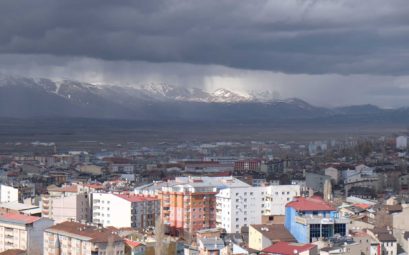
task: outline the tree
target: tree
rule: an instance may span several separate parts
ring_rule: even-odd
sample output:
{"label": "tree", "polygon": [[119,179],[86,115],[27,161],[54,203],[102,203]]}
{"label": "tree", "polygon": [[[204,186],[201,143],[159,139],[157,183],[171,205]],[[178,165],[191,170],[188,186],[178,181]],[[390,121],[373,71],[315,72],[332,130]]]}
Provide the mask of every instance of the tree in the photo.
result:
{"label": "tree", "polygon": [[155,227],[155,232],[154,230],[156,242],[155,245],[155,255],[165,255],[166,253],[166,249],[164,241],[165,241],[165,233],[163,221],[161,217],[160,217],[156,220]]}

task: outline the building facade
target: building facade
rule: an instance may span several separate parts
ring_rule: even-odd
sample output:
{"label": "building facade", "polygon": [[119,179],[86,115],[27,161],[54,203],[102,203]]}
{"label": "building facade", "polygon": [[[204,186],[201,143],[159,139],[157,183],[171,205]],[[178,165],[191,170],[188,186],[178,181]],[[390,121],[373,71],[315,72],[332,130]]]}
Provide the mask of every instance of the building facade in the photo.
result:
{"label": "building facade", "polygon": [[344,237],[348,232],[348,219],[340,217],[336,209],[327,203],[320,197],[313,197],[307,198],[299,197],[286,205],[286,209],[285,226],[296,239],[299,243],[308,243],[313,242],[322,238],[331,238],[336,234]]}
{"label": "building facade", "polygon": [[155,226],[155,222],[160,216],[160,200],[155,196],[149,196],[130,194],[97,193],[92,193],[92,203],[93,217],[92,221],[97,224],[101,224],[105,227],[110,226],[119,227],[129,227],[142,229]]}
{"label": "building facade", "polygon": [[236,187],[248,187],[251,186],[233,177],[177,177],[174,181],[166,183],[166,186],[161,186],[158,194],[161,200],[162,220],[169,230],[170,234],[180,236],[192,236],[199,230],[212,228],[216,227],[216,195],[221,189]]}
{"label": "building facade", "polygon": [[225,229],[227,233],[236,233],[240,232],[242,227],[248,226],[251,224],[262,224],[262,215],[270,216],[285,215],[285,205],[295,197],[300,196],[301,188],[299,185],[271,185],[264,187],[242,187],[221,189],[216,196],[216,226]]}
{"label": "building facade", "polygon": [[110,229],[83,224],[76,222],[67,221],[53,226],[44,231],[43,254],[46,255],[63,255],[67,254],[76,255],[106,255],[110,254],[121,255],[125,255],[125,247],[124,240],[116,234],[114,229]]}
{"label": "building facade", "polygon": [[85,221],[89,222],[91,219],[90,196],[88,192],[81,191],[77,185],[74,185],[61,188],[49,189],[49,194],[43,194],[41,197],[41,204],[42,216],[48,218],[53,219],[57,223],[59,223],[70,220],[81,221]]}
{"label": "building facade", "polygon": [[53,221],[49,219],[42,218],[33,216],[29,216],[21,214],[12,213],[8,213],[0,216],[0,253],[6,250],[15,249],[26,250],[29,255],[34,255],[41,254],[42,250],[43,236],[43,231],[47,228],[53,225]]}
{"label": "building facade", "polygon": [[1,186],[0,184],[0,203],[17,202],[19,201],[19,190],[16,188],[2,184]]}

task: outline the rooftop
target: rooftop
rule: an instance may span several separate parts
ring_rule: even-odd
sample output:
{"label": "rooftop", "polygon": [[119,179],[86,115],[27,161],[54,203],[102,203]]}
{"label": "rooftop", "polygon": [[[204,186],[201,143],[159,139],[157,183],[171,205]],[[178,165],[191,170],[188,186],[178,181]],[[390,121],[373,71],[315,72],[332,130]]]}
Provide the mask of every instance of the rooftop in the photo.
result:
{"label": "rooftop", "polygon": [[108,242],[112,238],[113,241],[120,241],[123,239],[115,233],[116,228],[101,228],[91,225],[87,225],[76,222],[67,221],[62,223],[55,225],[47,229],[46,232],[58,234],[63,235],[72,236],[76,238],[96,243],[99,242],[99,243]]}
{"label": "rooftop", "polygon": [[51,192],[62,192],[73,193],[77,193],[78,191],[78,186],[76,185],[66,185],[68,186],[58,187],[52,187],[48,188],[48,191]]}
{"label": "rooftop", "polygon": [[283,242],[279,242],[277,243],[276,243],[271,246],[264,249],[263,252],[267,253],[271,253],[279,255],[294,255],[296,250],[299,253],[310,250],[316,247],[316,245],[312,244],[303,244],[297,243]]}
{"label": "rooftop", "polygon": [[18,211],[22,211],[34,209],[38,209],[39,207],[35,205],[28,205],[23,203],[15,202],[9,202],[5,203],[0,203],[0,208],[6,208],[12,210]]}
{"label": "rooftop", "polygon": [[287,203],[286,207],[291,207],[298,211],[336,211],[336,209],[332,206],[326,202],[320,197],[316,196],[307,198],[303,197],[298,197],[294,198],[294,201]]}
{"label": "rooftop", "polygon": [[139,242],[128,239],[125,239],[125,243],[129,246],[133,248],[140,246],[142,244]]}
{"label": "rooftop", "polygon": [[145,196],[137,194],[115,194],[116,196],[126,200],[130,202],[138,202],[149,201],[153,201],[158,200],[158,198],[151,196]]}
{"label": "rooftop", "polygon": [[393,237],[392,232],[386,229],[382,228],[376,228],[367,231],[371,231],[376,237],[380,242],[396,242],[396,240],[394,236]]}
{"label": "rooftop", "polygon": [[0,222],[14,223],[21,224],[31,224],[40,219],[41,219],[40,217],[30,216],[22,214],[12,213],[8,213],[6,214],[0,215]]}
{"label": "rooftop", "polygon": [[252,227],[269,239],[274,243],[277,242],[296,242],[296,240],[291,234],[285,227],[284,225],[278,224],[274,224],[270,225],[266,224],[255,224],[250,226]]}

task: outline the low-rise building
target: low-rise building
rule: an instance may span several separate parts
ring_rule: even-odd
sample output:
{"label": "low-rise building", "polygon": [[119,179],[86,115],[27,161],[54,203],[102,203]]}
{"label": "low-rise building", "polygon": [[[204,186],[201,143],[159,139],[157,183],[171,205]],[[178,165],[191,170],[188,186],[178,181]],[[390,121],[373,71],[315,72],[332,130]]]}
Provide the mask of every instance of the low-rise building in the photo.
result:
{"label": "low-rise building", "polygon": [[323,193],[324,189],[324,185],[327,180],[330,181],[331,181],[331,177],[323,174],[315,173],[311,172],[307,172],[305,175],[306,186],[316,192],[320,192]]}
{"label": "low-rise building", "polygon": [[286,215],[285,226],[297,240],[297,242],[304,243],[308,243],[316,241],[322,238],[331,238],[336,234],[344,237],[349,229],[347,229],[349,221],[348,219],[340,216],[335,208],[326,202],[322,198],[314,196],[309,198],[299,197],[286,205]]}
{"label": "low-rise building", "polygon": [[91,220],[90,201],[90,194],[81,190],[78,185],[72,185],[59,188],[52,188],[48,190],[50,194],[43,194],[41,197],[41,208],[43,217],[46,217],[52,219],[57,223],[59,223],[70,220],[81,221],[85,221],[89,222]]}
{"label": "low-rise building", "polygon": [[254,225],[250,225],[249,230],[249,242],[248,244],[249,248],[259,251],[261,251],[270,246],[276,243],[281,242],[296,242],[296,240],[290,232],[286,229],[284,225],[276,224],[269,225],[265,224],[256,224]]}
{"label": "low-rise building", "polygon": [[319,254],[317,245],[311,244],[305,244],[286,242],[278,242],[268,247],[263,250],[263,254],[282,255],[317,255]]}
{"label": "low-rise building", "polygon": [[43,255],[61,255],[65,254],[78,255],[99,255],[103,254],[108,255],[108,254],[123,255],[125,254],[125,247],[124,240],[115,233],[116,229],[112,228],[105,228],[83,224],[76,222],[67,221],[53,226],[45,230],[44,232]]}
{"label": "low-rise building", "polygon": [[371,254],[386,255],[397,255],[397,241],[390,230],[384,229],[374,228],[376,229],[367,230],[367,233],[373,238],[374,242],[372,242],[371,246],[371,250],[375,252]]}
{"label": "low-rise building", "polygon": [[13,213],[9,213],[0,216],[0,252],[5,250],[16,249],[25,250],[30,255],[34,255],[41,254],[42,249],[43,237],[43,231],[47,228],[53,225],[53,221],[49,219],[26,215]]}

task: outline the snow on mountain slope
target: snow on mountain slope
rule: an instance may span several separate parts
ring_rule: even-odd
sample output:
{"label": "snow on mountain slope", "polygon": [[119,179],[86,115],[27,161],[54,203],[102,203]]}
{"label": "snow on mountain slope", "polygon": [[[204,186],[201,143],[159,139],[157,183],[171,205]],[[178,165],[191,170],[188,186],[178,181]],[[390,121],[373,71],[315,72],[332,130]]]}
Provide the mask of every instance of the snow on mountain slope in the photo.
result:
{"label": "snow on mountain slope", "polygon": [[254,98],[253,98],[249,96],[245,96],[239,95],[239,94],[223,88],[220,88],[210,94],[210,96],[208,99],[209,102],[225,103],[229,103],[244,102],[254,101]]}
{"label": "snow on mountain slope", "polygon": [[124,104],[131,101],[140,101],[181,102],[221,103],[259,103],[278,104],[283,103],[295,105],[300,108],[311,109],[311,105],[297,98],[282,100],[274,100],[274,93],[270,91],[258,92],[251,91],[246,94],[233,91],[224,88],[220,88],[212,92],[208,92],[200,88],[193,87],[189,88],[171,85],[166,83],[150,83],[137,86],[101,85],[97,85],[76,81],[67,80],[55,81],[50,79],[38,78],[38,79],[16,76],[0,74],[0,86],[17,86],[44,90],[45,92],[54,94],[77,103],[84,104],[88,104],[89,99],[96,96],[111,100],[121,104]]}

